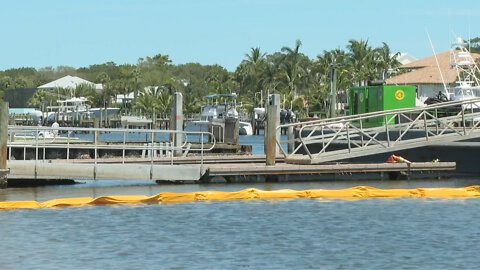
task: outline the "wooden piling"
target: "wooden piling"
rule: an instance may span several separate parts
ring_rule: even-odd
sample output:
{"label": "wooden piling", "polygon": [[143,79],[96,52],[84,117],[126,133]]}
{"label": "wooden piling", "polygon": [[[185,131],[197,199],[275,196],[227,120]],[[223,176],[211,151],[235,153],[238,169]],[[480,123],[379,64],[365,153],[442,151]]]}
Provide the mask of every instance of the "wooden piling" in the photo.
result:
{"label": "wooden piling", "polygon": [[[101,119],[96,118],[95,117],[93,122],[94,128],[100,128],[101,120]],[[95,140],[98,142],[100,142],[100,133],[98,132],[94,132]]]}
{"label": "wooden piling", "polygon": [[294,128],[293,126],[289,126],[288,129],[288,140],[289,142],[287,148],[289,154],[293,153],[294,145],[294,141],[293,143],[294,137]]}
{"label": "wooden piling", "polygon": [[8,171],[7,166],[7,149],[8,127],[8,106],[9,108],[8,102],[1,101],[0,104],[0,188],[5,188],[7,185],[7,180],[6,175]]}
{"label": "wooden piling", "polygon": [[[178,92],[175,92],[174,95],[173,114],[174,118],[173,123],[173,130],[179,131],[183,131],[183,97],[182,93]],[[182,146],[183,142],[183,134],[181,133],[176,133],[174,136],[174,147],[178,148]],[[174,153],[175,156],[179,156],[183,155],[182,150],[175,150]]]}
{"label": "wooden piling", "polygon": [[277,146],[276,140],[280,137],[280,130],[276,130],[280,122],[280,94],[274,94],[270,96],[269,103],[267,107],[267,121],[265,131],[265,145],[266,161],[266,165],[271,166],[275,165],[276,160]]}

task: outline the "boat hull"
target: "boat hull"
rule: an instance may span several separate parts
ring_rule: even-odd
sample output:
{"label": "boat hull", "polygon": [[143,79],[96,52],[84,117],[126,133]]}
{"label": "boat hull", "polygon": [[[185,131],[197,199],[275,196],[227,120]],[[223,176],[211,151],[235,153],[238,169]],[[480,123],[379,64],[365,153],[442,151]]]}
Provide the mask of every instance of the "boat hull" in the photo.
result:
{"label": "boat hull", "polygon": [[253,130],[252,126],[249,122],[245,122],[241,121],[239,123],[239,135],[253,135]]}

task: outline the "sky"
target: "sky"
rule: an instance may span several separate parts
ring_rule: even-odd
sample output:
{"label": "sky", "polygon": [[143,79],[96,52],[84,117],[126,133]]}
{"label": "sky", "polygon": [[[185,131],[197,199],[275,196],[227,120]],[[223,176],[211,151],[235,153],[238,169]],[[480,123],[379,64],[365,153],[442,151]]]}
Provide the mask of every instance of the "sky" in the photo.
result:
{"label": "sky", "polygon": [[280,51],[283,46],[294,47],[297,38],[302,42],[301,52],[313,59],[324,51],[340,48],[345,49],[350,39],[367,40],[372,47],[378,47],[385,41],[394,52],[407,52],[419,59],[433,55],[427,34],[427,30],[437,53],[447,51],[456,35],[466,39],[480,36],[480,2],[476,0],[466,0],[457,5],[452,1],[429,1],[413,0],[387,1],[337,0],[333,1],[275,0],[128,0],[0,0],[0,70],[23,67],[41,68],[46,67],[69,66],[77,68],[113,61],[117,64],[136,64],[139,58],[158,54],[169,55],[174,65],[195,62],[205,65],[220,65],[233,72],[253,47],[259,47],[261,51],[270,54]]}

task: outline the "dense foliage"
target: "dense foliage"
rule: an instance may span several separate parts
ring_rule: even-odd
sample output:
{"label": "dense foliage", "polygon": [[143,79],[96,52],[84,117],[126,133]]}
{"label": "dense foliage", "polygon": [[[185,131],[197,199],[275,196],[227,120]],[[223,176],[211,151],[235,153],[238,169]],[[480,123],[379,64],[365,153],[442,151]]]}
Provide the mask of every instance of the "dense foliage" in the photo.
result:
{"label": "dense foliage", "polygon": [[479,53],[480,55],[480,37],[477,37],[470,40],[470,52],[473,53]]}
{"label": "dense foliage", "polygon": [[220,66],[203,65],[196,63],[173,65],[168,55],[159,54],[152,57],[140,58],[136,64],[118,65],[112,62],[75,69],[67,66],[41,68],[37,70],[33,68],[19,68],[0,71],[0,90],[30,87],[36,87],[67,75],[77,76],[96,83],[102,83],[105,89],[99,93],[87,86],[77,87],[76,91],[58,90],[56,96],[39,90],[29,102],[32,107],[37,107],[43,102],[54,102],[59,95],[70,96],[86,96],[94,107],[109,106],[116,94],[134,93],[134,101],[132,106],[122,105],[124,111],[136,110],[149,115],[153,113],[168,113],[172,103],[172,92],[179,91],[184,93],[184,106],[186,113],[199,112],[205,95],[216,93],[237,93],[244,107],[251,110],[254,106],[260,106],[260,95],[264,97],[269,93],[280,93],[285,108],[291,108],[305,117],[309,112],[324,112],[328,105],[327,98],[330,91],[330,77],[332,66],[337,70],[337,90],[342,91],[356,85],[365,85],[368,81],[382,79],[391,75],[391,70],[401,65],[396,59],[399,53],[392,53],[386,42],[374,49],[366,40],[350,40],[345,49],[337,49],[320,53],[314,60],[301,53],[302,42],[298,39],[292,47],[282,47],[280,51],[269,55],[258,48],[252,48],[233,73]]}

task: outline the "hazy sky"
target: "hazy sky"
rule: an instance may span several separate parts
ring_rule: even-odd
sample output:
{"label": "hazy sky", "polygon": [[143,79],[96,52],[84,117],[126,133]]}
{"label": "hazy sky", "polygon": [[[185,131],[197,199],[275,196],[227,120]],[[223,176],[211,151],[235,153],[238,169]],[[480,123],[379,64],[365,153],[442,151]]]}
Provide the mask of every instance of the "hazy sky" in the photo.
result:
{"label": "hazy sky", "polygon": [[252,47],[259,47],[264,52],[273,53],[285,46],[293,47],[297,39],[302,40],[301,52],[313,59],[325,50],[340,48],[344,49],[350,39],[366,39],[373,47],[380,46],[382,41],[390,45],[393,51],[407,52],[420,59],[432,55],[426,32],[430,33],[437,52],[447,51],[455,35],[465,38],[480,36],[480,4],[478,0],[457,1],[457,8],[454,1],[423,1],[419,0],[381,1],[319,1],[247,0],[243,1],[223,0],[131,0],[0,0],[0,70],[21,67],[71,66],[76,68],[112,61],[118,64],[135,64],[139,57],[153,56],[159,53],[169,55],[175,65],[191,62],[205,64],[218,64],[233,72]]}

